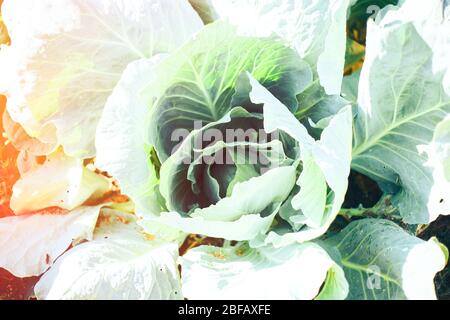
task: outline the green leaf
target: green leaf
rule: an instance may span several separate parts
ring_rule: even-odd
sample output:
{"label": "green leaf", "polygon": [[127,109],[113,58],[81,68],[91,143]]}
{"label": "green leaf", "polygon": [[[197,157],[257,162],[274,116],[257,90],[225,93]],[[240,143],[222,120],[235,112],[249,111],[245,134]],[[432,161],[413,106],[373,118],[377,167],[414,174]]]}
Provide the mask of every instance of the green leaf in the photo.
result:
{"label": "green leaf", "polygon": [[262,299],[293,299],[310,300],[315,298],[320,299],[344,299],[348,292],[348,286],[342,270],[319,245],[311,243],[297,244],[278,249],[267,247],[256,249],[251,249],[245,244],[239,244],[235,247],[227,247],[223,248],[204,246],[190,250],[181,260],[182,269],[183,289],[185,295],[189,300],[206,299]]}
{"label": "green leaf", "polygon": [[393,204],[398,205],[405,222],[414,224],[431,222],[431,217],[427,205],[433,183],[432,170],[424,166],[427,157],[419,152],[417,146],[430,143],[436,126],[450,111],[450,96],[444,91],[443,82],[444,73],[440,70],[435,70],[433,49],[421,35],[425,33],[419,26],[427,21],[420,20],[416,25],[408,20],[417,13],[417,7],[403,10],[387,11],[386,16],[369,23],[366,60],[361,75],[358,100],[359,106],[356,117],[354,135],[353,168],[375,180],[385,192],[393,194]]}
{"label": "green leaf", "polygon": [[349,102],[356,103],[358,98],[358,88],[360,79],[361,71],[359,70],[355,72],[348,76],[344,77],[342,89],[341,93],[343,97],[349,101]]}
{"label": "green leaf", "polygon": [[[309,221],[312,226],[321,226],[324,212],[326,207],[327,197],[327,185],[325,176],[311,154],[305,152],[302,158],[303,164],[303,168],[297,183],[300,187],[299,193],[292,198],[291,204],[294,209],[301,210],[305,218]],[[290,220],[295,223],[295,218],[298,218],[298,215],[294,217],[290,217]]]}
{"label": "green leaf", "polygon": [[35,288],[37,299],[60,300],[150,300],[182,299],[181,286],[176,263],[178,256],[178,249],[175,243],[170,244],[158,239],[150,240],[137,224],[133,215],[105,209],[100,217],[93,241],[87,242],[74,247],[61,256],[50,270],[42,276]]}
{"label": "green leaf", "polygon": [[305,91],[298,96],[299,108],[295,115],[308,130],[308,131],[315,139],[320,138],[320,135],[325,126],[321,127],[324,122],[328,122],[333,117],[340,111],[350,103],[348,101],[339,95],[327,95],[324,88],[320,84],[317,78],[305,89]]}
{"label": "green leaf", "polygon": [[339,263],[343,265],[346,277],[350,287],[349,299],[386,300],[411,299],[436,299],[436,295],[433,280],[436,273],[444,268],[446,263],[445,252],[435,239],[426,242],[409,234],[394,223],[386,220],[364,219],[352,223],[337,235],[325,241],[327,245],[334,246],[340,253],[340,259]]}
{"label": "green leaf", "polygon": [[312,75],[309,65],[301,60],[295,51],[287,47],[280,41],[274,38],[262,39],[238,36],[234,28],[222,22],[217,22],[207,26],[191,41],[166,59],[156,70],[158,82],[147,88],[145,94],[156,98],[152,112],[153,116],[151,124],[152,143],[158,152],[159,156],[163,162],[171,155],[176,144],[171,138],[176,133],[183,129],[189,132],[195,128],[196,121],[201,121],[200,127],[219,120],[223,117],[234,107],[241,106],[245,107],[245,99],[237,99],[236,94],[241,98],[243,93],[236,89],[238,80],[242,73],[249,72],[294,111],[298,108],[296,96],[303,91],[312,80]]}
{"label": "green leaf", "polygon": [[[348,177],[350,172],[351,152],[351,132],[352,126],[351,111],[349,107],[345,108],[332,119],[328,127],[324,129],[320,141],[315,141],[308,133],[306,129],[284,105],[254,79],[250,77],[252,87],[251,98],[253,102],[264,105],[264,127],[267,132],[283,131],[299,143],[301,156],[298,160],[303,161],[303,168],[298,183],[300,187],[300,193],[293,198],[291,202],[293,209],[298,211],[297,215],[289,215],[290,222],[297,224],[301,221],[304,226],[299,232],[290,232],[273,230],[263,241],[263,243],[271,243],[278,247],[294,242],[304,242],[315,238],[325,233],[337,215],[344,200],[348,184]],[[256,241],[251,245],[257,245]]]}
{"label": "green leaf", "polygon": [[[306,60],[318,75],[320,83],[328,94],[339,94],[343,75],[346,38],[346,19],[350,1],[346,0],[335,1],[331,0],[314,1],[304,0],[194,0],[197,7],[201,7],[200,14],[208,18],[222,19],[237,27],[239,34],[248,36],[265,38],[274,34],[283,39],[286,43],[297,51],[301,58]],[[204,14],[205,8],[209,8],[208,14]]]}

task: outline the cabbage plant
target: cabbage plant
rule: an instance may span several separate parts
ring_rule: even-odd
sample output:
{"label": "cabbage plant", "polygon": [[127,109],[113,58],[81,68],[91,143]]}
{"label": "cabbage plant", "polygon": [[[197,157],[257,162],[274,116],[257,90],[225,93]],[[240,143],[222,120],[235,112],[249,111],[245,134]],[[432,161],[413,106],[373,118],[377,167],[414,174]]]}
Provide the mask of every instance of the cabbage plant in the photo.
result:
{"label": "cabbage plant", "polygon": [[[447,53],[450,48],[450,8],[447,1],[283,0],[154,0],[56,1],[6,0],[2,8],[11,41],[0,50],[0,68],[6,70],[0,81],[0,90],[8,97],[3,129],[21,155],[18,159],[20,177],[12,189],[10,205],[14,215],[0,219],[0,266],[18,278],[41,276],[33,291],[38,299],[376,299],[434,299],[445,296],[449,237],[433,231],[436,225],[449,223],[450,205],[450,65]],[[43,19],[17,21],[24,4]],[[54,208],[64,209],[63,214],[50,212]],[[110,195],[120,193],[122,201]]]}

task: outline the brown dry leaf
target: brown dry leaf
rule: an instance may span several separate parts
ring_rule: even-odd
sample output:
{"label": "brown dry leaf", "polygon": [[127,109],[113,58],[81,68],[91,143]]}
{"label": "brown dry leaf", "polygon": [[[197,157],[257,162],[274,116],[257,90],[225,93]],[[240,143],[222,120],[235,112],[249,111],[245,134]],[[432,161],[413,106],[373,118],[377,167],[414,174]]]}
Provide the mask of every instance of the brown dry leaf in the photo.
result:
{"label": "brown dry leaf", "polygon": [[365,52],[365,46],[361,44],[356,41],[349,38],[347,41],[346,56],[346,63],[344,73],[345,75],[349,75],[357,71],[362,68],[364,62]]}
{"label": "brown dry leaf", "polygon": [[220,239],[201,236],[202,235],[196,235],[192,234],[188,236],[183,244],[180,248],[180,255],[182,256],[188,251],[192,249],[203,245],[219,247],[222,247],[224,243],[224,239]]}

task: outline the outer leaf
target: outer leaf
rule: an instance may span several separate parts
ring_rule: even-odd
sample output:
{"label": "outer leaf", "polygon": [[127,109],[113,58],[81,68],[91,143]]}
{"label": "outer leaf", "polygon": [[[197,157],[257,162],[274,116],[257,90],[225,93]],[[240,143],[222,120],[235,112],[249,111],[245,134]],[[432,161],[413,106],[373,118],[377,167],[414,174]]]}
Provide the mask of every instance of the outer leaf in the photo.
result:
{"label": "outer leaf", "polygon": [[[156,222],[182,231],[186,233],[205,235],[215,238],[222,238],[230,240],[241,241],[254,239],[268,231],[273,222],[275,216],[279,207],[275,207],[275,209],[267,215],[263,216],[259,214],[244,215],[240,218],[234,221],[229,222],[225,221],[208,221],[201,217],[189,218],[182,217],[180,214],[173,212],[162,213],[160,218],[156,219]],[[148,220],[148,224],[152,223],[152,220]]]}
{"label": "outer leaf", "polygon": [[182,298],[179,278],[176,263],[178,252],[176,244],[161,243],[157,240],[148,240],[143,232],[136,224],[132,215],[109,210],[105,210],[100,218],[100,223],[95,232],[94,240],[77,246],[70,250],[57,260],[56,264],[44,275],[35,287],[36,296],[40,299],[71,299],[101,299],[105,300],[140,299],[178,299]]}
{"label": "outer leaf", "polygon": [[131,63],[124,72],[122,78],[108,100],[97,130],[96,139],[96,147],[97,151],[96,166],[114,176],[119,182],[123,193],[131,197],[136,205],[136,212],[140,215],[157,215],[161,210],[161,204],[157,197],[155,190],[158,183],[158,179],[156,170],[150,159],[149,151],[150,147],[147,129],[149,118],[148,104],[150,103],[142,93],[148,85],[157,79],[154,72],[155,65],[159,63],[165,56],[158,55],[150,59],[144,59]]}
{"label": "outer leaf", "polygon": [[63,209],[72,210],[81,205],[88,200],[101,197],[109,188],[109,183],[107,179],[87,169],[83,164],[83,160],[67,157],[59,152],[48,158],[44,164],[35,167],[22,175],[13,188],[13,193],[10,204],[16,214],[24,214],[51,207],[58,207]]}
{"label": "outer leaf", "polygon": [[338,299],[344,299],[348,292],[348,286],[342,270],[327,254],[320,246],[312,243],[297,245],[293,245],[279,249],[275,249],[268,247],[257,249],[250,249],[245,245],[222,248],[204,246],[191,250],[181,259],[182,269],[183,289],[187,298],[192,300],[199,299],[298,299],[304,300],[317,298]]}
{"label": "outer leaf", "polygon": [[427,153],[428,159],[426,166],[433,169],[433,179],[434,183],[430,193],[428,204],[428,209],[430,216],[430,220],[433,221],[437,219],[439,215],[450,215],[450,118],[448,115],[442,122],[437,125],[432,142],[428,145],[420,146],[419,150],[423,153]]}
{"label": "outer leaf", "polygon": [[448,49],[450,45],[450,34],[448,31],[450,27],[450,3],[446,0],[432,0],[425,2],[418,0],[402,0],[400,9],[396,11],[381,12],[385,15],[384,20],[386,24],[400,20],[404,23],[412,23],[422,38],[433,51],[433,60],[432,67],[435,74],[442,72],[445,74],[443,82],[444,89],[449,96],[450,94],[450,61],[448,58]]}
{"label": "outer leaf", "polygon": [[[339,94],[344,67],[346,38],[346,20],[349,0],[326,0],[322,1],[300,0],[194,0],[197,5],[202,4],[200,13],[209,18],[223,19],[238,27],[239,33],[249,36],[267,37],[276,34],[297,50],[301,57],[307,60],[317,71],[322,85],[328,94]],[[209,6],[211,11],[204,11]]]}
{"label": "outer leaf", "polygon": [[[434,51],[419,34],[420,28],[409,22],[411,11],[406,9],[387,13],[386,17],[375,23],[369,22],[366,59],[361,75],[359,90],[359,108],[355,125],[355,134],[353,168],[375,179],[386,192],[395,194],[393,200],[399,207],[406,223],[428,223],[432,219],[426,208],[432,185],[432,170],[423,166],[427,158],[418,152],[417,146],[431,141],[435,127],[450,111],[450,96],[444,92],[442,70],[435,72],[433,68]],[[429,17],[422,16],[423,21]]]}
{"label": "outer leaf", "polygon": [[[255,80],[251,78],[252,87],[251,98],[254,103],[264,104],[264,127],[267,132],[278,130],[286,132],[300,144],[300,152],[303,163],[303,171],[298,181],[300,188],[304,188],[291,202],[293,209],[298,211],[296,221],[290,221],[296,224],[299,218],[305,226],[300,232],[284,234],[285,230],[281,233],[271,232],[264,241],[280,246],[297,241],[301,242],[313,239],[321,235],[326,231],[337,215],[343,202],[347,189],[351,158],[351,108],[346,108],[333,119],[328,127],[324,130],[320,141],[316,142],[308,133],[306,129],[289,111],[285,106],[273,96]],[[330,188],[325,201],[323,192],[327,184]],[[314,180],[309,170],[313,170],[315,176]],[[316,192],[315,197],[310,196],[310,192]]]}
{"label": "outer leaf", "polygon": [[18,277],[25,277],[38,276],[45,272],[64,251],[68,249],[70,245],[79,241],[92,239],[93,234],[99,213],[100,207],[82,207],[64,215],[48,214],[38,214],[16,217],[9,217],[0,219],[0,267],[6,269],[11,273]]}
{"label": "outer leaf", "polygon": [[3,17],[10,32],[12,47],[3,47],[0,59],[2,78],[0,91],[8,94],[8,109],[12,118],[23,126],[29,135],[39,138],[43,142],[61,144],[69,155],[87,157],[94,156],[94,139],[96,127],[106,101],[125,67],[132,61],[159,53],[172,51],[183,43],[202,27],[202,22],[186,0],[135,0],[131,1],[117,0],[63,0],[59,1],[7,0],[2,7]]}
{"label": "outer leaf", "polygon": [[409,234],[392,222],[385,220],[366,219],[354,222],[336,236],[326,241],[327,244],[335,246],[341,254],[341,262],[344,267],[345,274],[350,286],[350,292],[348,299],[392,300],[399,299],[436,299],[433,279],[436,273],[444,268],[447,262],[444,251],[436,239],[426,242]]}

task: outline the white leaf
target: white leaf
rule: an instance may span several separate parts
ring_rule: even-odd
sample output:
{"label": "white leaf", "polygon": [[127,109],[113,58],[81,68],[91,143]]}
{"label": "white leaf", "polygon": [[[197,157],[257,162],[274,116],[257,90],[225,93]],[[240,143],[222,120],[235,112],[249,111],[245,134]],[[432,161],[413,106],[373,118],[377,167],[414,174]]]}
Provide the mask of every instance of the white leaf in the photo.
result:
{"label": "white leaf", "polygon": [[88,240],[92,238],[100,208],[98,205],[97,207],[82,207],[66,214],[39,214],[27,215],[16,217],[8,217],[0,219],[0,267],[5,269],[17,277],[23,277],[38,276],[45,272],[64,251],[67,250],[72,243],[86,239]]}
{"label": "white leaf", "polygon": [[428,160],[425,165],[433,170],[433,186],[432,186],[428,201],[428,209],[431,222],[437,219],[439,215],[450,215],[450,116],[446,116],[448,117],[436,126],[434,137],[431,144],[418,146],[419,152],[427,154]]}
{"label": "white leaf", "polygon": [[23,174],[13,187],[13,194],[10,203],[11,207],[16,214],[24,214],[43,209],[53,207],[58,207],[63,209],[72,210],[86,202],[87,200],[101,197],[109,189],[109,183],[107,179],[87,169],[83,164],[83,160],[67,157],[60,152],[48,157],[44,164],[34,167]]}
{"label": "white leaf", "polygon": [[57,300],[131,300],[151,300],[182,299],[180,281],[176,263],[178,256],[178,248],[176,244],[165,243],[156,239],[152,239],[137,226],[133,215],[110,210],[103,210],[99,220],[99,225],[95,232],[94,240],[77,246],[67,252],[57,260],[54,266],[40,279],[35,288],[35,293],[38,299]]}
{"label": "white leaf", "polygon": [[8,109],[13,120],[21,124],[30,136],[38,138],[44,142],[61,144],[68,155],[80,157],[90,157],[94,155],[94,139],[96,127],[106,101],[127,65],[134,60],[151,57],[155,54],[172,51],[183,43],[203,26],[201,20],[186,0],[39,0],[5,0],[2,7],[3,18],[11,36],[11,46],[2,48],[0,58],[2,77],[0,88],[8,97]]}
{"label": "white leaf", "polygon": [[187,298],[192,300],[203,299],[239,300],[252,299],[262,300],[271,299],[289,299],[310,300],[315,298],[328,299],[343,299],[347,296],[348,288],[343,271],[328,255],[319,245],[311,243],[297,244],[277,249],[266,247],[252,250],[244,245],[223,248],[203,246],[190,250],[181,260],[182,268],[183,290]]}

